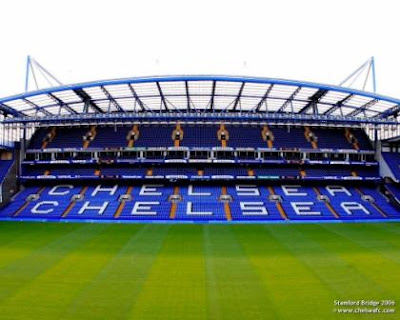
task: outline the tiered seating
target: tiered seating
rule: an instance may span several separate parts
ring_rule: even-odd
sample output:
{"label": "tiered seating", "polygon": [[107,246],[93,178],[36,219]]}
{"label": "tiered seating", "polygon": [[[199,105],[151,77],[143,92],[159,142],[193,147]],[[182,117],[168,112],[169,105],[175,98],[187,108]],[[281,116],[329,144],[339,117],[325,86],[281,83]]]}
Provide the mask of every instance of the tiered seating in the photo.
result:
{"label": "tiered seating", "polygon": [[[322,172],[318,172],[316,175],[314,171],[314,175],[317,176],[350,176],[352,175],[351,171],[352,171],[350,167],[344,166],[335,167],[331,166],[327,166]],[[307,168],[306,171],[307,172],[309,173],[310,171],[311,170]],[[323,172],[326,172],[322,174],[319,174]]]}
{"label": "tiered seating", "polygon": [[[330,187],[331,192],[329,192],[328,188],[320,188],[321,194],[328,196],[330,200],[330,203],[341,219],[347,220],[350,219],[383,219],[382,215],[368,202],[363,200],[361,194],[357,191],[355,187],[347,187],[340,186],[336,187]],[[355,209],[350,210],[350,214],[348,211],[350,207]],[[391,210],[395,214],[396,210]],[[395,216],[400,217],[400,213]],[[345,209],[346,206],[348,210]]]}
{"label": "tiered seating", "polygon": [[197,175],[197,171],[195,167],[159,167],[155,166],[154,168],[153,166],[153,174],[154,176],[161,175],[166,175],[164,176],[171,175],[184,175],[186,176]]}
{"label": "tiered seating", "polygon": [[134,186],[132,193],[132,201],[126,202],[124,209],[118,219],[137,220],[168,220],[170,215],[171,205],[167,197],[173,193],[173,188],[170,186],[165,186],[161,184],[152,184],[154,185],[138,186]]}
{"label": "tiered seating", "polygon": [[70,168],[60,168],[52,169],[50,172],[51,175],[68,175],[75,176],[73,175],[82,176],[94,176],[95,171],[93,168],[89,167],[78,167],[72,168],[74,167]]}
{"label": "tiered seating", "polygon": [[353,149],[353,146],[349,143],[345,137],[345,133],[343,129],[329,129],[315,128],[311,128],[311,129],[318,139],[318,147],[322,149],[324,148],[333,149]]}
{"label": "tiered seating", "polygon": [[[379,178],[378,166],[307,164],[294,163],[282,164],[262,164],[253,162],[251,168],[235,163],[160,163],[160,161],[136,163],[138,156],[134,152],[135,164],[117,163],[88,163],[84,165],[70,164],[24,165],[22,175],[35,177],[47,174],[55,182],[54,176],[71,180],[75,179],[80,182],[75,186],[45,187],[30,187],[18,194],[12,202],[0,212],[0,216],[20,218],[138,220],[226,221],[283,220],[335,220],[400,218],[399,210],[391,205],[381,193],[373,187],[335,186],[316,185],[316,186],[285,185],[279,184],[269,187],[259,182],[267,177],[286,177],[288,181],[301,178],[350,177]],[[220,147],[225,144],[218,140],[219,125],[196,125],[182,124],[183,138],[178,145],[182,147]],[[262,140],[262,126],[225,125],[228,135],[227,146],[234,148],[252,147],[257,148],[268,148],[268,143]],[[176,126],[172,125],[145,125],[135,126],[139,133],[139,137],[132,147],[174,147],[172,134]],[[120,127],[91,127],[96,137],[85,147],[94,148],[128,147],[126,137],[132,126]],[[268,126],[274,137],[273,148],[312,148],[311,144],[304,136],[304,127],[293,128]],[[170,176],[179,176],[197,180],[202,174],[204,180],[225,179],[232,177],[255,175],[255,185],[245,185],[200,184],[196,181],[193,187],[181,181],[175,186],[159,183],[161,179]],[[55,138],[48,144],[47,148],[83,148],[82,138],[91,128],[83,128],[57,128]],[[349,149],[354,147],[345,139],[344,129],[309,128],[318,138],[317,148]],[[396,175],[400,176],[400,154],[382,154]],[[361,150],[371,148],[368,138],[363,130],[351,130],[356,136]],[[48,130],[39,129],[32,139],[30,148],[40,148]],[[133,186],[113,186],[111,178],[127,181],[139,181]],[[85,187],[84,178],[89,182],[102,177],[108,180],[102,185]],[[0,175],[7,171],[12,162],[3,161],[0,165]],[[40,192],[40,198],[27,201],[27,196]],[[159,181],[147,185],[144,179]],[[109,154],[102,152],[101,159]],[[78,195],[80,201],[72,201]],[[269,198],[274,194],[279,197]]]}
{"label": "tiered seating", "polygon": [[221,193],[221,187],[217,186],[193,186],[193,188],[181,188],[180,194],[181,194],[184,200],[177,205],[176,219],[179,220],[219,220],[226,220],[223,203],[218,200]]}
{"label": "tiered seating", "polygon": [[[166,126],[143,126],[145,125],[139,127],[139,138],[135,143],[135,147],[173,147],[172,133],[174,129],[174,126],[164,125]],[[126,140],[126,133],[124,137]]]}
{"label": "tiered seating", "polygon": [[[269,146],[262,138],[262,126],[229,125],[225,127],[229,134],[227,142],[227,147],[242,148],[248,147],[255,148],[265,148]],[[189,147],[220,147],[221,143],[217,138],[218,125],[196,125],[182,124],[183,136],[180,146]],[[134,147],[170,147],[174,145],[172,135],[175,125],[139,125],[139,139],[134,143]],[[127,147],[128,144],[126,138],[131,127],[127,126],[117,127],[111,126],[97,126],[96,131],[96,137],[89,143],[89,148],[104,148]],[[270,126],[269,128],[274,135],[273,148],[300,148],[311,149],[311,144],[305,139],[303,127],[276,127]],[[90,127],[75,127],[71,128],[61,127],[56,130],[55,138],[48,144],[46,148],[79,148],[83,146],[82,137],[89,131]],[[341,149],[352,149],[353,147],[345,138],[344,129],[337,129],[309,128],[318,138],[318,148]],[[361,129],[353,129],[352,131],[358,140],[360,150],[371,150],[372,146],[365,132]],[[50,131],[46,127],[36,131],[31,140],[29,149],[40,149],[45,135]]]}
{"label": "tiered seating", "polygon": [[377,166],[368,166],[364,167],[358,166],[360,167],[354,168],[354,170],[358,176],[363,177],[379,177],[379,167]]}
{"label": "tiered seating", "polygon": [[49,129],[47,128],[39,128],[33,135],[30,141],[29,145],[29,149],[41,149],[42,147],[43,140],[48,132],[49,132]]}
{"label": "tiered seating", "polygon": [[25,188],[17,193],[14,197],[15,201],[10,202],[7,206],[5,210],[0,210],[0,217],[6,217],[11,216],[15,213],[16,213],[19,208],[25,203],[25,199],[31,194],[37,193],[41,188],[36,186],[32,187],[29,187]]}
{"label": "tiered seating", "polygon": [[[309,167],[305,167],[305,172],[307,177],[322,177],[330,175],[327,167],[311,166],[307,166]],[[349,171],[348,170],[344,170],[343,174],[345,175],[349,175]]]}
{"label": "tiered seating", "polygon": [[46,167],[38,166],[28,166],[23,168],[22,176],[40,176],[45,175],[46,170],[48,173],[48,175],[55,176],[94,176],[95,172],[95,168],[89,166],[85,167],[72,166],[68,167],[64,167],[54,166],[48,169]]}
{"label": "tiered seating", "polygon": [[304,132],[303,128],[290,128],[290,130],[285,127],[269,127],[274,136],[274,141],[273,143],[275,148],[300,148],[311,149],[311,144],[305,139]]}
{"label": "tiered seating", "polygon": [[13,160],[0,160],[0,181],[3,181],[6,175],[10,169],[11,165],[12,167]]}
{"label": "tiered seating", "polygon": [[210,125],[211,126],[199,126],[183,125],[182,128],[184,133],[182,141],[180,142],[180,146],[192,148],[199,147],[209,147],[207,148],[216,147],[220,147],[221,145],[220,141],[218,141],[217,132],[219,127]]}
{"label": "tiered seating", "polygon": [[[70,195],[72,194],[79,193],[80,187],[75,187],[68,185],[70,186],[59,186],[56,190],[51,187],[44,188],[32,187],[28,187],[16,195],[14,200],[4,210],[0,212],[1,216],[11,216],[15,215],[16,218],[32,218],[59,219],[70,202]],[[40,200],[27,202],[26,201],[29,195],[37,194],[40,193]],[[19,210],[23,208],[23,211]]]}
{"label": "tiered seating", "polygon": [[101,175],[106,176],[118,176],[122,177],[123,176],[145,176],[147,172],[148,168],[146,167],[123,166],[121,167],[109,167],[105,166],[101,168]]}
{"label": "tiered seating", "polygon": [[[93,176],[108,177],[124,177],[135,176],[135,178],[145,177],[149,168],[153,166],[153,176],[168,176],[172,175],[190,177],[197,176],[199,169],[203,171],[203,175],[209,177],[214,176],[215,178],[224,176],[241,177],[249,175],[248,167],[235,165],[197,164],[192,164],[176,166],[171,164],[155,165],[128,165],[124,164],[118,165],[106,165],[86,164],[85,166],[69,165],[70,166],[60,165],[47,166],[27,165],[23,166],[22,176],[26,177],[30,179],[36,176],[43,176],[47,170],[50,176],[74,176],[89,177]],[[307,165],[303,167],[307,179],[318,179],[324,177],[344,177],[357,176],[363,178],[379,178],[379,170],[378,166],[358,166],[338,165],[334,166],[330,165]],[[281,165],[252,166],[253,175],[256,177],[274,176],[295,177],[302,177],[300,165],[293,165],[279,164]],[[96,170],[100,170],[100,172],[95,173]]]}
{"label": "tiered seating", "polygon": [[318,200],[316,193],[311,187],[306,187],[298,185],[279,186],[274,188],[276,194],[282,196],[282,207],[290,220],[331,220],[335,218],[329,211],[324,203]]}
{"label": "tiered seating", "polygon": [[300,176],[300,172],[298,166],[276,166],[272,167],[265,167],[255,168],[254,171],[257,176],[290,176],[295,177]]}
{"label": "tiered seating", "polygon": [[233,220],[243,220],[247,221],[256,220],[283,220],[276,206],[276,204],[268,200],[269,193],[266,187],[254,185],[237,185],[228,187],[228,192],[232,197],[233,200],[230,204]]}
{"label": "tiered seating", "polygon": [[386,187],[392,194],[397,200],[400,204],[400,185],[395,183],[389,183],[385,184]]}
{"label": "tiered seating", "polygon": [[87,219],[112,219],[119,205],[118,199],[120,195],[126,193],[126,187],[119,187],[110,185],[112,186],[105,186],[89,187],[84,194],[84,199],[76,204],[69,212],[67,216],[68,218]]}
{"label": "tiered seating", "polygon": [[396,153],[382,152],[382,155],[387,164],[390,168],[393,174],[397,180],[400,180],[400,153]]}
{"label": "tiered seating", "polygon": [[362,150],[373,150],[372,145],[367,135],[363,129],[352,129],[352,132],[357,139],[358,141],[358,145],[361,151]]}
{"label": "tiered seating", "polygon": [[55,137],[47,146],[47,148],[83,148],[83,137],[89,130],[88,126],[85,128],[75,127],[73,128],[57,128]]}
{"label": "tiered seating", "polygon": [[353,172],[358,176],[363,178],[368,177],[372,177],[379,178],[379,171],[377,166],[373,166],[365,167],[361,166],[355,167],[343,166],[335,166],[329,165],[331,166],[309,166],[305,167],[305,172],[308,177],[315,177],[342,176],[353,176]]}
{"label": "tiered seating", "polygon": [[231,167],[211,166],[207,166],[204,171],[204,174],[207,175],[213,176],[214,175],[223,175],[242,176],[246,176],[248,175],[248,171],[246,168],[242,167]]}
{"label": "tiered seating", "polygon": [[399,217],[399,214],[396,212],[394,212],[393,207],[385,197],[377,189],[360,187],[361,192],[365,194],[365,195],[369,195],[372,196],[375,201],[375,204],[381,209],[384,214],[390,217],[395,218]]}
{"label": "tiered seating", "polygon": [[126,137],[130,129],[129,127],[96,127],[96,136],[94,140],[90,144],[90,148],[118,148],[127,146],[127,141]]}
{"label": "tiered seating", "polygon": [[[0,217],[48,219],[88,219],[129,220],[180,220],[201,221],[226,220],[231,216],[232,220],[283,220],[285,214],[289,220],[331,220],[339,218],[344,220],[365,219],[382,219],[393,218],[400,219],[400,213],[398,209],[392,206],[378,190],[372,187],[366,187],[358,188],[350,186],[345,187],[338,185],[312,187],[291,184],[273,186],[270,193],[267,186],[258,184],[254,185],[245,184],[230,186],[225,189],[218,185],[180,185],[175,194],[176,210],[172,213],[173,201],[170,197],[174,192],[174,187],[170,185],[156,184],[136,185],[132,187],[115,185],[76,186],[66,185],[50,186],[42,188],[34,187],[29,187],[15,196],[14,201],[0,211]],[[271,201],[268,196],[273,192],[282,199],[281,204],[284,211],[284,215],[279,212],[276,203]],[[127,194],[133,197],[121,205],[120,197]],[[326,196],[325,200],[332,206],[333,213],[327,204],[318,198],[318,194]],[[29,194],[40,194],[39,198],[27,202]],[[72,202],[72,196],[81,194],[80,201]],[[372,196],[372,202],[365,197]]]}
{"label": "tiered seating", "polygon": [[254,127],[231,126],[227,126],[227,130],[229,133],[229,139],[227,143],[228,147],[241,148],[267,148],[267,142],[263,141],[261,133],[262,129],[260,126]]}
{"label": "tiered seating", "polygon": [[25,166],[24,168],[23,166],[22,175],[25,176],[37,176],[44,175],[44,174],[46,170],[45,168],[39,167],[29,166]]}

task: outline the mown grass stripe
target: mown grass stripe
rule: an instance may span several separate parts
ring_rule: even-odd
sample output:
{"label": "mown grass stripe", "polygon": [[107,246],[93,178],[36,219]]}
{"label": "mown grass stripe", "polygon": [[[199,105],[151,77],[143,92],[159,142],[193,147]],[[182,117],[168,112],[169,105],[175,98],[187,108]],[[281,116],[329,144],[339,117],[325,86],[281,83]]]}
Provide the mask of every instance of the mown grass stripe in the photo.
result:
{"label": "mown grass stripe", "polygon": [[204,262],[203,247],[202,226],[198,225],[191,226],[183,225],[171,225],[168,233],[144,283],[141,291],[135,300],[130,318],[137,319],[206,319],[206,296]]}
{"label": "mown grass stripe", "polygon": [[[118,252],[108,262],[100,272],[76,295],[71,303],[65,304],[62,319],[96,318],[101,319],[128,319],[131,312],[132,305],[134,305],[138,295],[141,291],[150,271],[152,265],[157,256],[161,246],[169,229],[169,226],[149,225],[145,225],[140,228],[138,232],[132,234],[128,241],[119,248]],[[125,233],[130,233],[129,226],[121,231]],[[118,232],[119,228],[114,231]]]}
{"label": "mown grass stripe", "polygon": [[[269,232],[280,241],[313,273],[330,292],[334,297],[346,299],[362,299],[359,297],[368,294],[372,298],[377,298],[386,292],[382,286],[369,277],[359,271],[353,261],[346,259],[346,255],[337,254],[334,249],[343,245],[338,238],[323,229],[320,225],[315,224],[313,225],[300,225],[296,228],[284,228],[276,229],[268,228]],[[350,252],[353,248],[352,244],[347,243],[342,247],[346,252]],[[326,309],[334,302],[326,299],[322,301]],[[327,247],[323,245],[327,243],[334,243],[334,247]]]}
{"label": "mown grass stripe", "polygon": [[269,299],[268,293],[262,283],[262,282],[248,258],[244,253],[241,245],[237,240],[231,226],[208,225],[204,227],[206,268],[207,274],[208,298],[209,312],[208,319],[272,319],[277,318],[277,313],[275,307]]}
{"label": "mown grass stripe", "polygon": [[[114,255],[120,248],[139,228],[134,229],[129,232],[116,232],[112,225],[111,225],[84,242],[82,246],[78,247],[74,250],[66,253],[60,261],[47,269],[33,280],[19,290],[12,296],[0,305],[0,314],[10,313],[9,311],[14,310],[13,315],[22,318],[24,314],[30,312],[40,319],[54,319],[62,317],[64,313],[63,310],[69,303],[90,281],[104,266]],[[29,306],[23,303],[28,300],[34,300],[35,304]],[[45,305],[49,306],[46,308],[42,307]]]}
{"label": "mown grass stripe", "polygon": [[[96,226],[92,225],[80,225],[68,233],[60,232],[59,236],[54,238],[50,237],[44,232],[41,236],[48,240],[41,246],[32,250],[29,254],[24,256],[20,259],[16,260],[0,269],[0,307],[4,300],[16,294],[25,287],[26,287],[40,275],[63,259],[65,255],[85,245],[85,243],[107,228],[107,225]],[[62,229],[62,224],[58,226]]]}

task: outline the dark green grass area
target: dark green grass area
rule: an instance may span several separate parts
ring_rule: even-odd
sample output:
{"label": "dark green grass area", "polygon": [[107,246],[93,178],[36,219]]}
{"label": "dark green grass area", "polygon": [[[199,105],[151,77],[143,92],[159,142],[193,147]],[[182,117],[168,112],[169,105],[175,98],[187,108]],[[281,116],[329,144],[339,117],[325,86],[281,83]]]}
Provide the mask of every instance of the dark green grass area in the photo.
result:
{"label": "dark green grass area", "polygon": [[400,303],[400,223],[354,224],[254,225],[166,225],[74,224],[1,222],[0,227],[0,319],[319,319],[400,319],[400,306],[395,314],[341,315],[334,311],[334,300],[375,300],[390,299]]}

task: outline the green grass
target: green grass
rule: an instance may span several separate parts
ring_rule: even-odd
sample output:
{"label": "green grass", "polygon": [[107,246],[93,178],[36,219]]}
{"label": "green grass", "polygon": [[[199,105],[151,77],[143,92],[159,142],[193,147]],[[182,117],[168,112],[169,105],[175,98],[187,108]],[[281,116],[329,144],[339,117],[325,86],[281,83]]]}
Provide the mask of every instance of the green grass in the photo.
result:
{"label": "green grass", "polygon": [[392,299],[400,304],[400,224],[315,224],[293,225],[128,225],[106,224],[4,223],[0,224],[0,319],[243,319],[400,319],[400,311],[391,315],[340,315],[334,312],[333,300]]}

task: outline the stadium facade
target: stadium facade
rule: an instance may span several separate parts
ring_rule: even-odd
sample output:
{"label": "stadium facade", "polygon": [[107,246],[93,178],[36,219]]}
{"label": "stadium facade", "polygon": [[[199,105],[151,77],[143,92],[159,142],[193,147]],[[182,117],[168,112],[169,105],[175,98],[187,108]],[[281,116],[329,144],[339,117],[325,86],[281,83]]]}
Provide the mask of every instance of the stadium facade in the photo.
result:
{"label": "stadium facade", "polygon": [[2,157],[0,172],[2,183],[2,203],[0,218],[4,220],[104,221],[125,222],[151,221],[166,222],[230,222],[349,221],[398,221],[400,217],[400,152],[398,114],[400,110],[400,100],[367,92],[321,84],[277,79],[221,76],[177,76],[171,77],[131,78],[61,86],[0,99]]}

